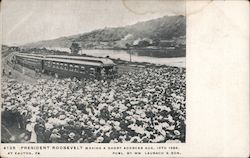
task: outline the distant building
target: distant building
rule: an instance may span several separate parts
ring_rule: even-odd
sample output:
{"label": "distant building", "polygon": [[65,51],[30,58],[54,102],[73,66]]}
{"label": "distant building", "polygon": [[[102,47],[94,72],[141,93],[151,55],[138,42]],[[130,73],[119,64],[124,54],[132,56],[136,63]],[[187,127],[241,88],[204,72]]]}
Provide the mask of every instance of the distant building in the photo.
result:
{"label": "distant building", "polygon": [[133,42],[133,46],[136,47],[146,47],[152,45],[153,42],[154,41],[148,38],[142,38],[144,39],[139,38]]}
{"label": "distant building", "polygon": [[11,46],[13,47],[9,47],[8,50],[11,51],[20,51],[20,48],[15,46]]}
{"label": "distant building", "polygon": [[162,47],[171,47],[175,46],[175,40],[160,40],[159,42],[159,46]]}
{"label": "distant building", "polygon": [[71,45],[70,49],[72,54],[75,55],[77,55],[81,49],[80,45],[78,44],[80,43],[73,42]]}

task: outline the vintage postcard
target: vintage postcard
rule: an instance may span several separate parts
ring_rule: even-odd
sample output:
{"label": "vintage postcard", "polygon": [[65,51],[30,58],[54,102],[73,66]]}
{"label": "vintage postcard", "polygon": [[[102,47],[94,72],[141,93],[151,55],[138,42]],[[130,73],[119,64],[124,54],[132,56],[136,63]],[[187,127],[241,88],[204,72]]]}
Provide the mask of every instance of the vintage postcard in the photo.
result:
{"label": "vintage postcard", "polygon": [[[195,69],[186,65],[186,58],[192,57],[192,51],[188,52],[187,38],[197,37],[199,36],[189,36],[193,31],[188,32],[188,26],[196,27],[186,19],[205,8],[213,7],[214,3],[194,2],[193,10],[187,10],[191,2],[183,0],[151,0],[145,1],[131,0],[24,0],[5,0],[1,3],[2,27],[1,68],[1,157],[182,157],[195,155],[195,151],[191,154],[186,152],[192,148],[193,139],[189,137],[195,126],[192,120],[194,111],[187,110],[196,107],[197,102],[187,104],[187,72]],[[196,48],[191,43],[189,48]],[[197,33],[203,34],[197,28]],[[209,41],[209,37],[203,37]],[[194,62],[198,59],[193,58]]]}

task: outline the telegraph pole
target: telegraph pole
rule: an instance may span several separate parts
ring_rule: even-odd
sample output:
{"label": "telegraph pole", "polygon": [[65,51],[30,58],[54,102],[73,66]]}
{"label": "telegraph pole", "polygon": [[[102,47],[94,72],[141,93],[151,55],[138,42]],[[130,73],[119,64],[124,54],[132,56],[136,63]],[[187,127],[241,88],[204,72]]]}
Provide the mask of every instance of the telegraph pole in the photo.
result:
{"label": "telegraph pole", "polygon": [[130,60],[130,63],[132,61],[131,56],[131,51],[129,47]]}
{"label": "telegraph pole", "polygon": [[130,59],[130,63],[132,61],[131,52],[130,48],[131,48],[130,44],[126,43],[126,47],[127,47]]}

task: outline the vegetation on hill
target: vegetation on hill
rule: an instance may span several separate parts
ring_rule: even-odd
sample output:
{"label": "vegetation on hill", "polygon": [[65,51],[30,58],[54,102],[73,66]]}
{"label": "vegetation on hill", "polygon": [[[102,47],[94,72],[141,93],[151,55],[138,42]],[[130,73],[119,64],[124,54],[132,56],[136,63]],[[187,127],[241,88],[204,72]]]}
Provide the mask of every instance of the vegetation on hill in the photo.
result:
{"label": "vegetation on hill", "polygon": [[133,25],[126,26],[122,27],[110,28],[105,28],[86,33],[65,37],[61,37],[53,40],[49,40],[43,41],[27,44],[22,46],[22,48],[31,48],[56,47],[69,48],[75,42],[79,44],[82,48],[91,49],[127,49],[128,45],[132,47],[153,47],[157,48],[164,47],[185,47],[186,24],[186,20],[185,16],[179,15],[181,16],[165,16],[161,18],[151,20],[143,22],[139,22]]}

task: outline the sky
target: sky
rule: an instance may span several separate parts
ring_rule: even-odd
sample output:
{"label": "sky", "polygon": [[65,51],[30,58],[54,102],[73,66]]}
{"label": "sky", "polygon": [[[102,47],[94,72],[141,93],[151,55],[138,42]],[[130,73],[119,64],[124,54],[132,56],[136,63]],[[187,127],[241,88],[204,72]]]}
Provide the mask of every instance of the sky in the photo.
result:
{"label": "sky", "polygon": [[63,36],[67,36],[86,32],[107,27],[114,27],[134,24],[140,21],[144,21],[157,18],[168,15],[168,16],[179,15],[185,15],[185,2],[181,0],[107,0],[3,0],[1,4],[2,24],[2,40],[3,44],[12,45],[21,45],[27,43],[57,38]]}

